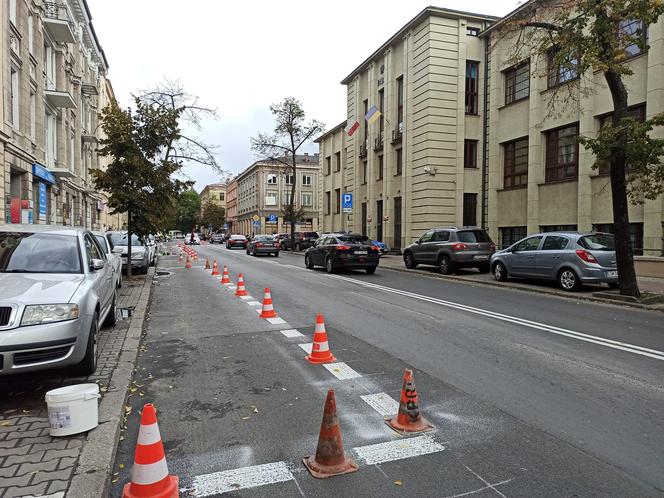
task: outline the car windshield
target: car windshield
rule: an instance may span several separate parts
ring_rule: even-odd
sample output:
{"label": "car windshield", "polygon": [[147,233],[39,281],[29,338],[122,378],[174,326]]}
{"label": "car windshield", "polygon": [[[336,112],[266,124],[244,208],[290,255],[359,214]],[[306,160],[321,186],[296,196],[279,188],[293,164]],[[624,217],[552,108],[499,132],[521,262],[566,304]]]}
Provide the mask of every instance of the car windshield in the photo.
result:
{"label": "car windshield", "polygon": [[95,235],[95,237],[103,250],[105,251],[103,252],[108,252],[107,240],[104,236],[100,235]]}
{"label": "car windshield", "polygon": [[473,243],[478,243],[489,242],[491,241],[487,233],[483,230],[468,230],[466,231],[461,231],[457,232],[457,237],[460,242]]}
{"label": "car windshield", "polygon": [[241,235],[232,235],[230,238],[234,240],[240,240],[245,239],[245,237]]}
{"label": "car windshield", "polygon": [[259,241],[274,241],[274,237],[270,235],[258,235],[256,236],[255,236],[254,240]]}
{"label": "car windshield", "polygon": [[[111,243],[115,246],[117,245],[124,246],[128,246],[127,239],[127,234],[114,233],[110,235],[111,239]],[[132,246],[143,246],[139,238],[136,234],[132,234],[131,242]]]}
{"label": "car windshield", "polygon": [[77,237],[69,235],[60,235],[44,233],[18,233],[6,232],[0,234],[0,272],[9,273],[60,273],[82,274]]}
{"label": "car windshield", "polygon": [[614,236],[610,234],[593,234],[591,235],[583,236],[578,240],[578,244],[583,247],[589,250],[602,251],[615,251]]}
{"label": "car windshield", "polygon": [[367,236],[351,234],[344,234],[337,237],[339,241],[344,242],[348,242],[358,244],[368,244],[369,240]]}

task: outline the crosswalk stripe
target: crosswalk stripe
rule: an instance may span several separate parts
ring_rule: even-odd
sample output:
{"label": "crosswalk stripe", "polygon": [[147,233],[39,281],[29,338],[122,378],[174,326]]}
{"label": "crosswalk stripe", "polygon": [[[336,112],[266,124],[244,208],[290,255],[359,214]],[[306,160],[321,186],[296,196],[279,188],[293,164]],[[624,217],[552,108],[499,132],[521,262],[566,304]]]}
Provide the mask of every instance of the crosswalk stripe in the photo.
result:
{"label": "crosswalk stripe", "polygon": [[374,410],[384,417],[388,416],[397,415],[399,408],[399,403],[393,398],[384,392],[367,395],[360,395],[361,399],[371,406]]}
{"label": "crosswalk stripe", "polygon": [[289,338],[300,337],[304,337],[304,335],[300,333],[297,329],[290,329],[286,330],[282,330],[280,331],[284,336]]}
{"label": "crosswalk stripe", "polygon": [[353,448],[353,451],[360,462],[366,465],[372,465],[424,455],[439,452],[445,450],[444,446],[436,441],[429,435],[420,436]]}
{"label": "crosswalk stripe", "polygon": [[336,377],[340,380],[346,380],[361,377],[361,375],[350,367],[344,362],[337,362],[335,363],[323,364],[323,367],[329,371]]}
{"label": "crosswalk stripe", "polygon": [[294,480],[292,473],[284,461],[277,462],[217,472],[196,476],[193,480],[193,496],[202,497],[217,495],[228,492]]}
{"label": "crosswalk stripe", "polygon": [[298,346],[306,352],[306,353],[311,354],[312,350],[312,347],[313,343],[305,343],[303,344],[298,344]]}

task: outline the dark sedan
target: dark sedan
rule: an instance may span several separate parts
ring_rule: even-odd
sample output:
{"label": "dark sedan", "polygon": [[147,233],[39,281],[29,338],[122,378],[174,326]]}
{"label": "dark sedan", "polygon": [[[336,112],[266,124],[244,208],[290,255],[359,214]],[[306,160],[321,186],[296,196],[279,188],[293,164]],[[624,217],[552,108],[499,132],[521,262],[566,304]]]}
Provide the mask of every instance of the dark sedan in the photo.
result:
{"label": "dark sedan", "polygon": [[277,258],[279,255],[279,247],[275,241],[274,236],[270,235],[256,235],[249,241],[246,249],[246,253],[255,256],[259,254],[274,254]]}
{"label": "dark sedan", "polygon": [[373,274],[378,266],[380,252],[378,248],[372,244],[368,237],[358,234],[328,234],[319,238],[314,245],[305,251],[305,265],[307,269],[312,269],[316,266],[323,266],[329,274],[341,269],[363,269],[369,274]]}
{"label": "dark sedan", "polygon": [[231,235],[226,242],[226,248],[231,249],[235,247],[240,247],[246,250],[248,242],[247,238],[243,235]]}

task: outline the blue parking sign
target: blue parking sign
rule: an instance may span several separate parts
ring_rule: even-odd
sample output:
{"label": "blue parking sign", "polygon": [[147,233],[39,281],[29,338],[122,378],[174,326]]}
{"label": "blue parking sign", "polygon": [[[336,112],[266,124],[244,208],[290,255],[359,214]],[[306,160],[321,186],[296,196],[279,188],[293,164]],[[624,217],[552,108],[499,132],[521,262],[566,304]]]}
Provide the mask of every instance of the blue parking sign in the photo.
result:
{"label": "blue parking sign", "polygon": [[352,212],[353,204],[353,194],[351,193],[344,193],[342,197],[342,210],[345,212]]}

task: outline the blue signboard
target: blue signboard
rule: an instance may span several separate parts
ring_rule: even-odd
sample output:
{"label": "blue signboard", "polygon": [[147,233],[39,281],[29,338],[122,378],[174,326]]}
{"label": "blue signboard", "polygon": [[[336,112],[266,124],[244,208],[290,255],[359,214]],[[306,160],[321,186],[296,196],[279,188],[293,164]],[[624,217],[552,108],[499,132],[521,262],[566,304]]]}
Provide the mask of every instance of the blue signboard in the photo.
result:
{"label": "blue signboard", "polygon": [[42,182],[39,182],[39,197],[38,195],[39,203],[39,220],[46,220],[47,214],[47,191],[46,184]]}
{"label": "blue signboard", "polygon": [[342,197],[342,210],[345,212],[352,212],[353,204],[353,194],[351,193],[344,193]]}
{"label": "blue signboard", "polygon": [[228,230],[228,224],[226,223],[224,223],[223,228],[224,230]]}
{"label": "blue signboard", "polygon": [[46,182],[50,184],[56,184],[56,177],[46,168],[38,163],[33,163],[32,167],[33,175]]}
{"label": "blue signboard", "polygon": [[260,228],[261,224],[260,221],[255,221],[254,220],[253,225],[255,228]]}
{"label": "blue signboard", "polygon": [[267,221],[270,223],[277,223],[277,219],[278,219],[276,215],[272,214],[271,213],[268,217]]}

